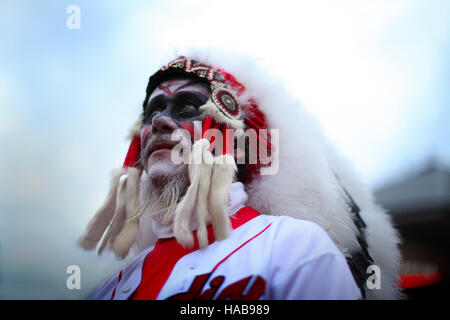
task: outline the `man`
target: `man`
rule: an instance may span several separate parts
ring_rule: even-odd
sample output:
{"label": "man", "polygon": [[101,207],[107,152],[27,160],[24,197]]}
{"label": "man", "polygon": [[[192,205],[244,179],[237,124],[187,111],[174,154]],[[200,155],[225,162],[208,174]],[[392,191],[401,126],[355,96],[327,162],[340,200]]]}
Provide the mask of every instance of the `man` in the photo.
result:
{"label": "man", "polygon": [[[110,191],[104,204],[90,223],[79,244],[86,249],[94,249],[107,228],[98,252],[108,248],[122,259],[132,251],[139,252],[130,263],[107,280],[94,293],[92,299],[330,299],[397,298],[399,293],[395,282],[399,256],[397,246],[398,238],[386,214],[374,204],[368,191],[355,180],[352,174],[332,152],[306,113],[299,112],[297,101],[291,101],[283,88],[268,87],[251,79],[241,82],[250,66],[232,68],[233,74],[218,68],[219,64],[206,58],[189,58],[182,56],[163,67],[150,78],[141,116],[133,128],[130,136],[132,141],[123,168],[114,172]],[[382,284],[373,292],[367,291],[368,266],[376,264],[383,272],[374,279]]]}

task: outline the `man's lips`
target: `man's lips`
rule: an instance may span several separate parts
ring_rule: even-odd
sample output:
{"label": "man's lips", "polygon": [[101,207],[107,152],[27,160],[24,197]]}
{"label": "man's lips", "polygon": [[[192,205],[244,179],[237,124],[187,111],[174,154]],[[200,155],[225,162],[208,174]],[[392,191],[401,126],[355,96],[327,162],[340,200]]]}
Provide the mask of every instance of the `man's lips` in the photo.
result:
{"label": "man's lips", "polygon": [[166,142],[157,142],[150,146],[149,152],[148,154],[149,156],[153,153],[160,150],[170,150],[178,143],[176,142],[168,141]]}

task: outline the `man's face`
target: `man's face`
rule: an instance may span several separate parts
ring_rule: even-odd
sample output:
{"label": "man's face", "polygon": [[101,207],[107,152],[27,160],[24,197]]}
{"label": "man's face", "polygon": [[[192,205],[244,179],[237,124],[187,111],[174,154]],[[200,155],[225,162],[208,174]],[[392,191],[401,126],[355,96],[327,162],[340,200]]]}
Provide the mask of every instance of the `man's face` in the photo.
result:
{"label": "man's face", "polygon": [[172,79],[163,82],[153,91],[149,98],[144,111],[144,124],[141,131],[141,144],[142,148],[141,157],[141,162],[149,178],[154,180],[177,174],[187,170],[187,165],[183,164],[175,165],[171,159],[171,149],[178,143],[171,140],[171,135],[175,129],[183,128],[192,133],[193,121],[201,120],[201,113],[198,108],[202,105],[205,104],[210,96],[210,89],[200,81],[192,79]]}

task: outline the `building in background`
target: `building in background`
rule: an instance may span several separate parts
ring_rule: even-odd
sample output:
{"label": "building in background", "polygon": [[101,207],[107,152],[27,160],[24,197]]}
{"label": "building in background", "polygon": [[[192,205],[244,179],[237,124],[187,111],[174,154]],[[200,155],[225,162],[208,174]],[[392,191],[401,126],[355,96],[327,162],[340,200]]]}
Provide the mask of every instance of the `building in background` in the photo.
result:
{"label": "building in background", "polygon": [[377,190],[375,194],[378,202],[388,210],[403,239],[401,250],[403,257],[401,272],[406,294],[413,299],[427,299],[444,298],[449,295],[450,263],[450,170],[448,166],[440,164],[431,160],[425,167]]}

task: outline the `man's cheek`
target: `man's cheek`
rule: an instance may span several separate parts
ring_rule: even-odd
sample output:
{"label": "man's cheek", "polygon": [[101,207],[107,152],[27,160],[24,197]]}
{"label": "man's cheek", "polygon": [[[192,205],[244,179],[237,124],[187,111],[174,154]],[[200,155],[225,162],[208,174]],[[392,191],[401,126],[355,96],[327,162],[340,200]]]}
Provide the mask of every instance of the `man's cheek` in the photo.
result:
{"label": "man's cheek", "polygon": [[189,121],[184,121],[186,122],[181,122],[179,123],[180,127],[188,132],[191,138],[191,141],[194,137],[194,127],[193,123]]}
{"label": "man's cheek", "polygon": [[152,127],[151,125],[148,125],[144,126],[141,130],[140,138],[141,142],[141,146],[143,146],[145,142],[145,140],[148,134],[152,129]]}

